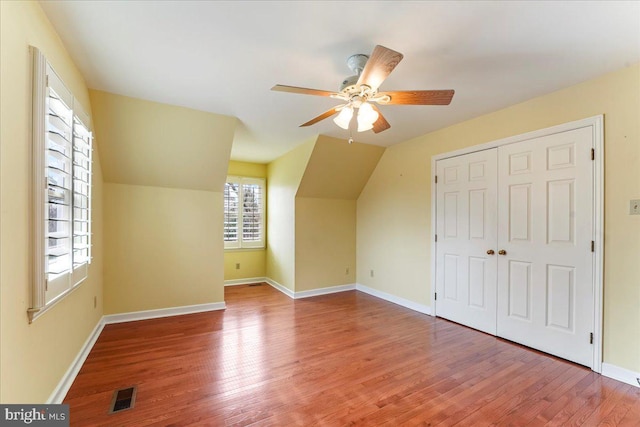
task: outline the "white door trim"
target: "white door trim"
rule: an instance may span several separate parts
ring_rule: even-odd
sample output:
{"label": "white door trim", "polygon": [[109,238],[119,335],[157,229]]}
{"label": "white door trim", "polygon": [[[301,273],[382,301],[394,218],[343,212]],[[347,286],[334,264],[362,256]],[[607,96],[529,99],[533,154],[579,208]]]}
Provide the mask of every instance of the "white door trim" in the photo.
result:
{"label": "white door trim", "polygon": [[436,155],[431,158],[431,254],[430,259],[432,292],[431,299],[431,316],[437,316],[437,302],[435,297],[436,271],[436,185],[435,181],[436,171],[436,162],[439,160],[494,148],[513,143],[586,127],[592,127],[595,155],[593,163],[594,181],[593,185],[594,197],[593,215],[594,219],[593,239],[595,243],[595,250],[593,267],[594,287],[594,324],[593,361],[592,370],[599,373],[602,371],[602,344],[603,286],[603,265],[604,261],[603,252],[604,224],[604,143],[603,114],[579,120],[502,139]]}

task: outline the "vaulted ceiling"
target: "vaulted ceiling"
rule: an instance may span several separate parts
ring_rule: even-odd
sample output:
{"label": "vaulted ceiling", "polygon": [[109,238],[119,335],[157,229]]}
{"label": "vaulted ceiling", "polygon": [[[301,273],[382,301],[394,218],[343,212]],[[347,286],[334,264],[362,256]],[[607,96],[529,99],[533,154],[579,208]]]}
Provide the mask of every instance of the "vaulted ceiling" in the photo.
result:
{"label": "vaulted ceiling", "polygon": [[380,107],[392,128],[377,135],[370,131],[352,135],[357,141],[386,147],[429,132],[563,88],[640,61],[640,2],[596,1],[325,1],[45,1],[41,4],[92,89],[237,117],[231,159],[268,163],[317,133],[346,140],[350,134],[328,119],[306,129],[297,126],[337,104],[335,99],[273,92],[269,89],[276,83],[336,91],[343,78],[351,74],[345,62],[352,53],[369,53],[378,43],[403,53],[404,59],[382,86],[382,90],[455,89],[456,93],[450,106],[384,106]]}

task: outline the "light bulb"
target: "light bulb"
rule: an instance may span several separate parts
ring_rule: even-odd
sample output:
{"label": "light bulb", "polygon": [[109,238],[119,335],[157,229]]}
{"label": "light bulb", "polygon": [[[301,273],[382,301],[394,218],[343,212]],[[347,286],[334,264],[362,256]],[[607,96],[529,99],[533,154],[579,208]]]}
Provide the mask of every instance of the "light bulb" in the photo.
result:
{"label": "light bulb", "polygon": [[379,113],[373,109],[372,105],[365,102],[359,107],[358,116],[357,114],[358,127],[357,131],[361,132],[369,130],[373,128],[373,124],[376,122],[379,117]]}
{"label": "light bulb", "polygon": [[333,119],[334,123],[340,127],[344,129],[349,129],[349,125],[353,115],[353,110],[351,106],[347,106],[342,108],[338,116]]}
{"label": "light bulb", "polygon": [[362,132],[367,131],[373,128],[373,123],[364,123],[358,119],[358,125],[357,132]]}

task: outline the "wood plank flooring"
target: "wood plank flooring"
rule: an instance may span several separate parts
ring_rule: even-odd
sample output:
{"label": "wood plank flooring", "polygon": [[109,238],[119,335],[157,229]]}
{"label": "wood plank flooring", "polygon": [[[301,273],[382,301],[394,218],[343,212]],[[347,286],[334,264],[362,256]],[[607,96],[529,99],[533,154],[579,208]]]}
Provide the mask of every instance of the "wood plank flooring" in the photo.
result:
{"label": "wood plank flooring", "polygon": [[[341,426],[345,425],[508,426],[640,426],[640,389],[601,376],[588,369],[431,316],[424,315],[355,291],[293,301],[265,283],[259,286],[237,286],[225,288],[227,310],[106,326],[66,397],[73,426]],[[134,409],[108,415],[113,390],[137,384],[137,397]]]}

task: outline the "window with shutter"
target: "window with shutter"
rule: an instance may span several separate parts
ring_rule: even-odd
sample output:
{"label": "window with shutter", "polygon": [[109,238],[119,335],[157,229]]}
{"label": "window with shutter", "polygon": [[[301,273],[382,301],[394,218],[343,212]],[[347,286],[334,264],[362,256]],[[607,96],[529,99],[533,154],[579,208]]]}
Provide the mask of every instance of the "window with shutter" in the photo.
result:
{"label": "window with shutter", "polygon": [[29,312],[31,321],[60,299],[87,277],[91,246],[91,216],[90,212],[91,190],[92,135],[86,125],[88,118],[72,95],[38,49],[32,47],[33,67],[33,181],[34,275],[31,306]]}
{"label": "window with shutter", "polygon": [[265,185],[264,179],[243,177],[230,177],[226,181],[224,192],[224,239],[225,249],[256,248],[261,248],[265,247],[264,223]]}

